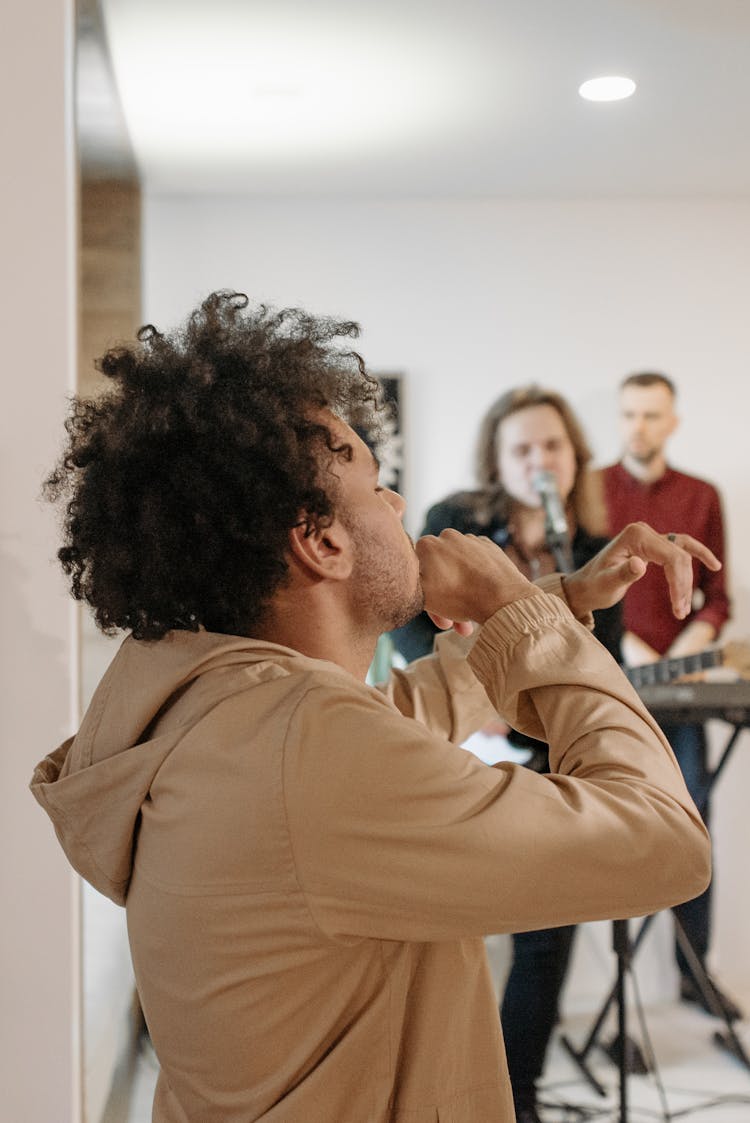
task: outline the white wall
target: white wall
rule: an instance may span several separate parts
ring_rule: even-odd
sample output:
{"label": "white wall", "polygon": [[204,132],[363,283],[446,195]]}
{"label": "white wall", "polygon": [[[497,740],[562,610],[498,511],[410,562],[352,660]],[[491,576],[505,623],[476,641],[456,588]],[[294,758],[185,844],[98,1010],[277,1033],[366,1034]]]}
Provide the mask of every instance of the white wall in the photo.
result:
{"label": "white wall", "polygon": [[[374,371],[403,371],[406,376],[409,528],[418,532],[425,507],[449,491],[472,482],[472,453],[478,421],[489,402],[509,386],[533,380],[561,389],[578,409],[601,463],[618,455],[614,389],[623,375],[644,366],[665,369],[678,383],[683,424],[672,445],[674,463],[718,483],[724,495],[730,531],[731,576],[735,597],[737,634],[750,634],[750,577],[743,563],[750,552],[750,483],[747,297],[750,286],[750,201],[611,201],[603,202],[429,201],[377,202],[146,197],[144,215],[144,310],[148,319],[163,327],[178,321],[208,290],[230,287],[244,290],[254,299],[357,319],[365,328],[360,348]],[[750,995],[750,966],[745,955],[750,931],[750,893],[742,865],[750,837],[742,792],[750,789],[750,734],[744,734],[719,790],[716,812],[717,892],[715,959],[724,980]],[[667,961],[668,939],[656,939]]]}
{"label": "white wall", "polygon": [[2,683],[0,780],[1,886],[0,958],[3,978],[0,1006],[0,1116],[15,1123],[69,1123],[80,1118],[79,1043],[79,965],[77,885],[47,819],[27,789],[34,764],[69,734],[73,721],[76,674],[73,608],[52,560],[57,536],[54,518],[38,501],[41,480],[55,458],[61,441],[65,399],[74,384],[75,225],[71,102],[72,10],[71,0],[44,0],[39,4],[6,7],[3,20],[3,64],[0,68],[0,109],[3,149],[0,179],[4,288],[0,303],[4,397],[0,418],[0,487],[3,496],[0,529],[0,586],[2,630]]}

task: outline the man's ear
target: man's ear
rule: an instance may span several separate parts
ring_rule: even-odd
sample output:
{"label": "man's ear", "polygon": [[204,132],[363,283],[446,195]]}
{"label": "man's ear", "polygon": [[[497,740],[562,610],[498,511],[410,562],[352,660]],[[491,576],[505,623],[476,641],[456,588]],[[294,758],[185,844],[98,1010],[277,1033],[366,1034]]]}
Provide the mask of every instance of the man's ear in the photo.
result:
{"label": "man's ear", "polygon": [[293,559],[311,575],[319,578],[333,580],[346,580],[352,573],[352,553],[350,536],[339,520],[334,518],[330,525],[317,528],[310,528],[306,520],[292,528],[289,534],[290,551]]}

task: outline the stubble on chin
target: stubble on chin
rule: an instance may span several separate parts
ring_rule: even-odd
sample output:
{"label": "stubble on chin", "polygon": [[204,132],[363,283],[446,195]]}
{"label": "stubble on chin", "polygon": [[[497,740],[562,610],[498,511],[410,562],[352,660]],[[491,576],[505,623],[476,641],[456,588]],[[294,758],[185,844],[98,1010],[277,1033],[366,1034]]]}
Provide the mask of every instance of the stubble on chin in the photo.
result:
{"label": "stubble on chin", "polygon": [[642,465],[647,465],[653,462],[658,455],[660,450],[652,448],[642,452],[634,451],[630,451],[629,455],[632,460]]}
{"label": "stubble on chin", "polygon": [[391,610],[391,621],[388,625],[388,630],[399,628],[412,621],[424,611],[425,599],[414,543],[410,535],[404,529],[403,533],[409,544],[411,557],[415,565],[415,572],[405,565],[403,569],[403,583],[391,581],[388,598]]}
{"label": "stubble on chin", "polygon": [[402,611],[398,612],[394,611],[394,615],[399,621],[391,624],[389,630],[401,627],[407,624],[420,615],[424,610],[425,602],[425,598],[421,583],[420,580],[410,602],[405,602]]}
{"label": "stubble on chin", "polygon": [[375,623],[379,632],[386,632],[401,627],[423,612],[425,599],[417,560],[410,537],[403,531],[410,544],[409,554],[394,544],[375,539],[361,524],[355,522],[350,526],[356,545],[356,560],[353,578],[356,601],[362,614]]}

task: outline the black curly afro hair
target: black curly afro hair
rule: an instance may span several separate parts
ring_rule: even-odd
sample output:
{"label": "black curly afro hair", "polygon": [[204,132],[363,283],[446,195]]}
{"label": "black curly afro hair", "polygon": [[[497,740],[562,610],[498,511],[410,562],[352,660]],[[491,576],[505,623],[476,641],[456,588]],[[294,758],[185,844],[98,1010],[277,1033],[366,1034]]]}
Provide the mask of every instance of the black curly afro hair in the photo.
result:
{"label": "black curly afro hair", "polygon": [[326,467],[337,457],[350,458],[351,447],[336,447],[318,411],[328,408],[360,430],[378,429],[379,387],[356,352],[337,346],[337,339],[359,335],[357,324],[312,316],[298,309],[250,308],[245,294],[226,291],[212,293],[178,330],[163,335],[150,324],[140,330],[137,343],[109,350],[96,365],[115,385],[98,399],[74,399],[66,425],[68,440],[60,462],[45,481],[44,493],[51,501],[65,500],[63,545],[57,554],[71,581],[72,596],[91,605],[101,630],[129,629],[137,639],[158,639],[171,629],[207,630],[249,636],[270,597],[286,577],[288,531],[302,519],[309,529],[326,524],[334,513],[335,489],[326,483]]}

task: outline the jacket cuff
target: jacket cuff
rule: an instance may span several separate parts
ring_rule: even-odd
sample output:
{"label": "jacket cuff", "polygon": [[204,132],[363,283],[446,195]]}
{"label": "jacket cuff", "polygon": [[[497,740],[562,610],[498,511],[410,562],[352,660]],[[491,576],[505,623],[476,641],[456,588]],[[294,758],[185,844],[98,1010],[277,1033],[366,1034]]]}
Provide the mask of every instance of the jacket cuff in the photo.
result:
{"label": "jacket cuff", "polygon": [[[570,606],[565,589],[564,576],[557,572],[540,577],[533,583],[539,588],[546,593],[556,596],[562,600],[570,610]],[[588,611],[581,616],[576,617],[588,630],[593,631],[595,623],[592,611]]]}
{"label": "jacket cuff", "polygon": [[499,609],[480,628],[468,657],[468,663],[483,681],[488,674],[492,676],[495,671],[499,657],[504,668],[513,651],[521,639],[542,630],[573,619],[572,614],[562,598],[540,590],[538,594],[520,599]]}

